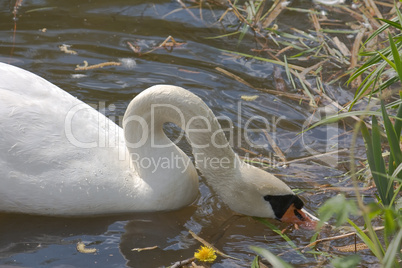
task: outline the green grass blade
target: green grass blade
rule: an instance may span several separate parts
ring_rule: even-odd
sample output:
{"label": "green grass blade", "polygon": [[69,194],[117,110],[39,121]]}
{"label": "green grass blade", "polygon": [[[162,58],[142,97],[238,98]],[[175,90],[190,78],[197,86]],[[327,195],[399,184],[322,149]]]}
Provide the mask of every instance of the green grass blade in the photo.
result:
{"label": "green grass blade", "polygon": [[253,261],[251,265],[251,268],[260,268],[259,264],[259,260],[258,256],[256,256]]}
{"label": "green grass blade", "polygon": [[287,58],[285,55],[284,60],[285,66],[285,70],[288,80],[292,82],[291,83],[294,89],[297,89],[295,83],[295,82],[289,69],[288,62],[287,63]]}
{"label": "green grass blade", "polygon": [[[385,101],[381,100],[381,108],[383,116],[385,130],[386,130],[388,142],[390,147],[391,155],[390,159],[393,161],[388,165],[393,166],[399,166],[402,161],[402,155],[399,142],[399,136],[401,135],[397,135],[393,126],[389,118],[385,108],[384,102]],[[387,190],[389,193],[388,198],[389,196],[389,202],[391,202],[393,194],[393,185],[394,185],[391,181],[388,185],[388,190]],[[389,168],[392,170],[393,168],[394,167]]]}
{"label": "green grass blade", "polygon": [[402,229],[399,230],[399,231],[392,241],[388,247],[383,260],[382,263],[384,268],[398,267],[397,257],[396,257],[399,252],[401,248],[402,238]]}
{"label": "green grass blade", "polygon": [[378,174],[376,170],[376,167],[374,154],[373,143],[372,138],[365,123],[362,123],[361,126],[361,132],[365,142],[366,148],[366,154],[370,169],[373,177],[376,184],[377,185],[378,178]]}
{"label": "green grass blade", "polygon": [[254,251],[269,261],[273,268],[289,268],[293,267],[293,266],[285,262],[281,259],[266,249],[254,246],[250,246],[250,249]]}
{"label": "green grass blade", "polygon": [[390,120],[385,108],[384,102],[385,101],[381,100],[381,107],[384,123],[385,128],[387,135],[388,140],[390,147],[391,154],[392,154],[395,161],[395,165],[398,166],[402,161],[402,155],[400,147],[399,140],[397,137],[395,130]]}
{"label": "green grass blade", "polygon": [[[378,175],[379,174],[385,174],[385,166],[384,161],[382,156],[381,139],[381,134],[376,117],[374,115],[372,118],[372,158],[373,156],[375,166],[374,167],[369,163],[372,174],[380,197],[384,205],[388,206],[392,196],[389,197],[387,196],[388,180],[382,176]],[[378,174],[375,177],[374,173]]]}
{"label": "green grass blade", "polygon": [[[402,178],[402,173],[400,173],[394,174],[396,165],[395,165],[393,156],[391,153],[389,160],[388,175],[395,177]],[[397,140],[400,140],[400,138],[402,127],[402,121],[400,120],[395,120],[394,127]],[[402,118],[402,104],[399,104],[398,110],[396,116],[398,118]],[[402,95],[401,97],[401,102],[402,100]]]}
{"label": "green grass blade", "polygon": [[[378,35],[382,33],[385,30],[391,26],[387,23],[383,25],[379,28],[371,35],[370,36],[365,42],[364,44],[367,44],[369,42]],[[396,17],[392,19],[390,20],[394,22],[395,22],[399,19]]]}
{"label": "green grass blade", "polygon": [[399,164],[392,174],[391,176],[396,178],[401,171],[402,169],[402,163],[400,164]]}
{"label": "green grass blade", "polygon": [[[400,120],[396,120],[394,126],[394,127],[397,137],[398,141],[400,138],[400,137],[402,129],[402,121]],[[402,118],[402,104],[399,104],[399,105],[396,117],[398,118]],[[401,93],[400,99],[402,102],[402,91]]]}
{"label": "green grass blade", "polygon": [[381,113],[376,111],[351,111],[353,112],[348,112],[332,115],[325,118],[315,123],[311,126],[308,128],[303,130],[303,132],[307,131],[320,125],[332,123],[339,121],[339,120],[353,116],[369,116],[367,115],[381,116]]}
{"label": "green grass blade", "polygon": [[396,22],[396,21],[389,20],[380,18],[377,19],[381,21],[382,21],[388,24],[389,25],[402,30],[402,28],[401,24]]}
{"label": "green grass blade", "polygon": [[[389,155],[388,170],[388,176],[394,177],[393,174],[395,174],[396,170],[395,168],[394,159],[392,155],[392,154]],[[389,181],[388,189],[390,189],[393,184],[393,182],[394,181],[390,180]],[[399,172],[398,173],[397,171],[396,176],[399,176]],[[392,202],[391,203],[392,205]]]}
{"label": "green grass blade", "polygon": [[306,258],[299,250],[296,245],[287,235],[282,233],[282,232],[278,227],[271,223],[266,220],[266,219],[254,217],[256,218],[253,218],[262,223],[268,227],[273,231],[282,237],[303,259],[307,259]]}
{"label": "green grass blade", "polygon": [[389,64],[392,68],[396,70],[396,66],[391,60],[386,57],[380,52],[378,51],[377,53]]}
{"label": "green grass blade", "polygon": [[397,8],[395,8],[397,15],[401,28],[400,29],[402,28],[402,15],[399,9]]}
{"label": "green grass blade", "polygon": [[246,24],[242,27],[242,31],[241,29],[240,34],[237,45],[239,46],[242,40],[243,40],[249,29],[249,25],[247,24]]}
{"label": "green grass blade", "polygon": [[[391,203],[394,204],[396,199],[397,199],[400,192],[402,188],[402,183],[400,183],[399,187],[394,191],[394,195]],[[402,198],[401,196],[400,198]],[[397,208],[396,209],[397,211]]]}
{"label": "green grass blade", "polygon": [[357,234],[369,248],[376,257],[380,260],[384,259],[383,258],[383,255],[381,251],[379,251],[379,250],[371,239],[353,222],[349,219],[348,218],[348,223],[354,227],[355,229]]}
{"label": "green grass blade", "polygon": [[380,90],[383,90],[389,87],[393,84],[397,82],[399,79],[400,78],[396,76],[394,77],[393,77],[387,80],[379,86],[378,90],[376,91]]}
{"label": "green grass blade", "polygon": [[233,35],[240,34],[240,32],[238,31],[234,31],[236,32],[233,32],[217,36],[205,37],[203,38],[206,39],[216,39],[228,37]]}
{"label": "green grass blade", "polygon": [[[280,61],[270,59],[252,55],[250,54],[233,51],[221,49],[220,50],[224,52],[242,56],[245,57],[251,58],[257,60],[267,62],[274,64],[280,65],[281,66],[285,66],[285,63]],[[302,71],[304,70],[304,68],[296,65],[290,64],[288,64],[288,67],[295,70]]]}
{"label": "green grass blade", "polygon": [[390,64],[397,72],[400,79],[402,78],[402,66],[400,57],[398,49],[395,44],[391,35],[389,33],[389,40],[391,49],[395,64],[393,66]]}

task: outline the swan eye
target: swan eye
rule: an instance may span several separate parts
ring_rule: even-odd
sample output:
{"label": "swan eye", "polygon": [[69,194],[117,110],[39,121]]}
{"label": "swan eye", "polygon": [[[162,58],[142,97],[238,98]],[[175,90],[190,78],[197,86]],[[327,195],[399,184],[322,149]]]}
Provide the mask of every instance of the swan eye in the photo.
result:
{"label": "swan eye", "polygon": [[[302,200],[297,196],[292,194],[289,194],[285,195],[266,195],[264,196],[264,200],[269,202],[274,212],[275,216],[277,219],[281,219],[289,207],[293,204],[296,209],[302,209],[303,205],[304,205]],[[297,213],[296,216],[298,217]]]}

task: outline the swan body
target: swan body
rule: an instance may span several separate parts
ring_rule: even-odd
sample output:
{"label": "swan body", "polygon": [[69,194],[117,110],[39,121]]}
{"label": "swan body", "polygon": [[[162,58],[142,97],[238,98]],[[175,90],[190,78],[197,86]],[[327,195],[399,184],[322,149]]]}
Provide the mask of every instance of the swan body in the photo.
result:
{"label": "swan body", "polygon": [[[303,204],[285,183],[268,173],[241,161],[231,148],[215,116],[201,99],[183,88],[165,85],[154,86],[137,95],[130,103],[124,115],[122,128],[88,105],[35,74],[7,64],[0,63],[0,211],[46,215],[74,216],[133,212],[173,210],[187,205],[194,201],[198,194],[198,177],[196,169],[189,157],[168,138],[163,131],[163,123],[172,122],[186,131],[186,137],[192,146],[196,166],[223,201],[234,211],[247,215],[281,219],[289,208],[300,211]],[[219,165],[208,163],[211,159],[223,160]],[[298,213],[291,212],[292,216],[300,219]]]}

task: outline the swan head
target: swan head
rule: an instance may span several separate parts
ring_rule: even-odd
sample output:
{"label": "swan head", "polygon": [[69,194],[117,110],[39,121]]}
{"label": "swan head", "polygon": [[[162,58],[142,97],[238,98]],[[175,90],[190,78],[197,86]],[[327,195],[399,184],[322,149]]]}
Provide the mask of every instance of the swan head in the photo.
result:
{"label": "swan head", "polygon": [[271,174],[253,166],[246,164],[239,170],[239,174],[233,179],[233,183],[225,185],[223,191],[220,195],[225,203],[233,210],[242,214],[264,218],[272,218],[283,222],[294,223],[310,229],[315,227],[317,218],[316,218],[303,209],[304,204],[302,200],[296,195],[292,191],[285,183]]}

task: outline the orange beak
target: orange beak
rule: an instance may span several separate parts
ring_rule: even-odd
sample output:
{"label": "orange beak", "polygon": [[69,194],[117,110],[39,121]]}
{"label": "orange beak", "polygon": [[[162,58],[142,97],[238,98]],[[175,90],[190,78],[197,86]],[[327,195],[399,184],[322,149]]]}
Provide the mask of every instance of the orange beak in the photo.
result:
{"label": "orange beak", "polygon": [[295,204],[291,204],[285,213],[280,220],[283,222],[297,224],[306,229],[310,229],[311,230],[316,228],[317,222],[318,222],[316,218],[312,216],[303,209],[298,209],[293,205]]}

